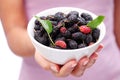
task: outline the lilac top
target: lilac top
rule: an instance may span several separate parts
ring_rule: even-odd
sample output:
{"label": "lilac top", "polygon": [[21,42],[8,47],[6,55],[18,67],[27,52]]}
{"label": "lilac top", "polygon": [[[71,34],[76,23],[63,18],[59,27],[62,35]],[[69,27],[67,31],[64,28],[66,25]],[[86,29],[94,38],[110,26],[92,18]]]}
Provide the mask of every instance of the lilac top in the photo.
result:
{"label": "lilac top", "polygon": [[99,57],[95,64],[90,68],[86,70],[83,76],[79,78],[78,78],[71,76],[70,76],[66,78],[58,78],[54,76],[54,75],[47,71],[41,68],[35,61],[33,57],[29,58],[25,58],[23,59],[23,63],[21,71],[20,79],[18,80],[120,80],[120,61],[119,63],[120,57],[120,53],[115,41],[113,30],[113,12],[114,4],[113,0],[78,0],[58,0],[26,0],[25,2],[25,6],[27,11],[28,19],[29,19],[34,15],[39,12],[46,9],[56,7],[66,6],[82,8],[90,11],[98,15],[104,15],[105,17],[105,23],[107,30],[106,35],[103,41],[104,47],[104,48],[99,55]]}

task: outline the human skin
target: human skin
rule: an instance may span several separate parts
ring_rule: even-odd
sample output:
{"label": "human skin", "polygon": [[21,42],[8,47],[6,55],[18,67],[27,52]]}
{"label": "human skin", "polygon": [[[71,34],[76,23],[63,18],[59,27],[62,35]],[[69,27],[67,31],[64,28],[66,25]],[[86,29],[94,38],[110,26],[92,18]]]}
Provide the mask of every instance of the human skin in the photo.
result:
{"label": "human skin", "polygon": [[28,22],[24,8],[23,1],[24,0],[0,0],[0,15],[2,23],[6,36],[8,43],[8,44],[10,48],[15,54],[23,57],[32,56],[34,55],[35,50],[29,38],[26,30],[27,28],[27,24]]}
{"label": "human skin", "polygon": [[[29,38],[27,32],[27,27],[28,21],[27,19],[25,10],[24,5],[24,0],[0,0],[0,16],[5,33],[8,43],[9,46],[12,51],[17,55],[23,57],[28,57],[35,56],[35,59],[41,67],[45,68],[44,69],[52,71],[54,75],[61,77],[63,77],[67,76],[71,74],[75,76],[81,76],[87,68],[91,67],[95,62],[97,58],[98,54],[98,53],[103,47],[101,44],[98,49],[96,51],[90,58],[86,57],[84,57],[78,62],[77,62],[74,60],[72,60],[67,63],[61,67],[58,65],[50,62],[45,59],[36,51]],[[120,32],[120,26],[119,28],[120,22],[120,18],[117,17],[120,15],[120,0],[115,0],[115,21],[114,19],[115,23],[114,32],[115,32],[116,40],[118,44],[119,47],[120,45],[120,38],[118,32]]]}
{"label": "human skin", "polygon": [[120,34],[119,36],[120,28],[120,16],[119,18],[120,14],[120,0],[115,0],[114,3],[115,3],[114,10],[114,31],[116,39],[117,44],[120,50]]}

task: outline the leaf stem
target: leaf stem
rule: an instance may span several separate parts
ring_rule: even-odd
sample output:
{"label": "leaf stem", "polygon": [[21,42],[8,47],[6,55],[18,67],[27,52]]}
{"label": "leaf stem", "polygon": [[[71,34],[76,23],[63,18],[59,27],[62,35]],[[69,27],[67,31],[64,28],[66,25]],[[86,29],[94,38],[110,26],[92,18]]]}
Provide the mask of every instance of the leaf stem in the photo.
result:
{"label": "leaf stem", "polygon": [[[42,26],[46,31],[50,40],[53,46],[54,45],[55,47],[55,44],[52,39],[50,35],[51,31],[52,33],[52,28],[49,28],[53,26],[52,25],[50,21],[46,20],[41,20],[39,17],[35,16],[35,17],[42,25]],[[48,24],[48,22],[49,22],[49,23]]]}
{"label": "leaf stem", "polygon": [[52,44],[55,46],[55,44],[52,39],[48,32],[47,33],[49,38]]}

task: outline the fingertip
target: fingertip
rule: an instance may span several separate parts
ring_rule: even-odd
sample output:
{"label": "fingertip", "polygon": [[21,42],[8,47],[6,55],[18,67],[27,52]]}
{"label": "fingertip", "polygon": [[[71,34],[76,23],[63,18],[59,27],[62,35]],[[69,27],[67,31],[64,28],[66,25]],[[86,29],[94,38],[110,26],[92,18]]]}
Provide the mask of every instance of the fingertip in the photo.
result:
{"label": "fingertip", "polygon": [[79,62],[79,64],[84,66],[85,65],[89,62],[89,58],[86,56],[82,58],[81,58]]}
{"label": "fingertip", "polygon": [[92,59],[96,60],[98,57],[98,53],[96,52],[94,53],[90,56],[90,59]]}
{"label": "fingertip", "polygon": [[51,65],[50,68],[53,72],[58,73],[59,71],[59,67],[55,65]]}
{"label": "fingertip", "polygon": [[105,46],[102,44],[100,44],[99,47],[102,48]]}
{"label": "fingertip", "polygon": [[90,61],[89,62],[86,66],[86,68],[88,68],[92,66],[96,61],[98,57],[98,53],[93,53],[90,57]]}
{"label": "fingertip", "polygon": [[65,77],[69,75],[70,75],[73,70],[77,65],[77,62],[75,60],[71,60],[69,61],[63,65],[60,69],[58,74],[56,75],[61,77]]}
{"label": "fingertip", "polygon": [[104,46],[102,45],[104,44],[100,44],[95,52],[98,53],[102,50]]}
{"label": "fingertip", "polygon": [[82,57],[78,63],[77,65],[72,72],[72,75],[78,77],[82,76],[86,68],[87,63],[88,65],[89,59],[86,55],[85,57]]}
{"label": "fingertip", "polygon": [[[77,61],[74,59],[73,59],[69,61],[64,64],[65,65],[77,64]],[[74,68],[74,65],[73,66]]]}

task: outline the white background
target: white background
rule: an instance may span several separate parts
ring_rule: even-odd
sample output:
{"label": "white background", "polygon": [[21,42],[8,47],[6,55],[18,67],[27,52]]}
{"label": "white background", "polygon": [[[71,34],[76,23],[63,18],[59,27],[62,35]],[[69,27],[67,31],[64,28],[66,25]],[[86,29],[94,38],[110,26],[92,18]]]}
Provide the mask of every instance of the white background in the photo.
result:
{"label": "white background", "polygon": [[0,21],[0,80],[18,80],[21,66],[22,60],[21,58],[13,54],[10,50],[7,44],[3,29]]}

